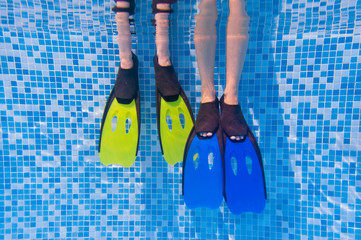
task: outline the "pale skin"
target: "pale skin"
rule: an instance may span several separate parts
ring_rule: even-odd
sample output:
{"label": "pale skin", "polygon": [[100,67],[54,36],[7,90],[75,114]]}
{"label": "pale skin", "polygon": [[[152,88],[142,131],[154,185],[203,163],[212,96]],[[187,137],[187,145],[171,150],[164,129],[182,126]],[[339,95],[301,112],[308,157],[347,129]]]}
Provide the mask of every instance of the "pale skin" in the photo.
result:
{"label": "pale skin", "polygon": [[[131,37],[129,20],[129,13],[127,12],[117,12],[116,15],[117,28],[118,32],[117,40],[119,48],[120,64],[122,69],[131,69],[133,66],[132,56],[131,49]],[[130,3],[125,1],[119,1],[115,3],[118,8],[128,8],[130,7]]]}
{"label": "pale skin", "polygon": [[[169,45],[169,22],[168,17],[169,13],[164,13],[160,12],[155,14],[156,26],[156,46],[157,50],[158,62],[160,66],[171,66],[170,56]],[[170,4],[168,3],[159,3],[155,6],[160,10],[170,10]]]}

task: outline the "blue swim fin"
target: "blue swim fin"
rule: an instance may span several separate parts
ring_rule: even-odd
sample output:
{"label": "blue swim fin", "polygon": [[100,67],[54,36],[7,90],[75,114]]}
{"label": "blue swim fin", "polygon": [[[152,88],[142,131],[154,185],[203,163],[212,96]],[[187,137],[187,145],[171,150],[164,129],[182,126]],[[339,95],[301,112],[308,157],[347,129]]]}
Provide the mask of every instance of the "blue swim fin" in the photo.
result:
{"label": "blue swim fin", "polygon": [[[195,125],[192,130],[188,139],[184,155],[183,168],[183,190],[184,200],[187,206],[192,209],[199,207],[206,207],[214,209],[219,207],[223,200],[224,171],[223,170],[223,146],[222,131],[220,127],[219,106],[218,99],[214,102],[201,104]],[[202,132],[212,132],[213,136],[209,138],[204,138],[198,134]]]}
{"label": "blue swim fin", "polygon": [[[265,207],[267,197],[264,171],[260,149],[254,136],[247,124],[244,118],[239,104],[237,105],[231,105],[225,104],[222,97],[221,102],[221,108],[222,114],[221,121],[225,142],[225,152],[224,156],[225,166],[225,199],[229,208],[232,213],[237,214],[245,212],[253,212],[258,213],[262,212]],[[229,136],[243,136],[244,138],[239,141],[232,141]]]}

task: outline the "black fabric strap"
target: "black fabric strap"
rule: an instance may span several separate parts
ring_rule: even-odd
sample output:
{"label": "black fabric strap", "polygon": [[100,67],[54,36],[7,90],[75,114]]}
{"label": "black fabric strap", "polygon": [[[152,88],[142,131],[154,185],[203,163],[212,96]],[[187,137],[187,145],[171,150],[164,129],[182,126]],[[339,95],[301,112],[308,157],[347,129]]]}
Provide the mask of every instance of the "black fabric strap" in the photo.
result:
{"label": "black fabric strap", "polygon": [[152,5],[152,12],[153,14],[160,13],[172,13],[173,11],[173,9],[171,8],[166,10],[162,9],[158,9],[157,6],[157,4],[163,3],[167,3],[171,4],[177,2],[177,0],[153,0]]}
{"label": "black fabric strap", "polygon": [[134,15],[135,11],[135,0],[113,0],[116,2],[114,3],[121,2],[127,2],[131,5],[127,8],[120,8],[116,6],[115,5],[112,9],[112,11],[116,13],[117,12],[128,12],[130,16],[131,15]]}

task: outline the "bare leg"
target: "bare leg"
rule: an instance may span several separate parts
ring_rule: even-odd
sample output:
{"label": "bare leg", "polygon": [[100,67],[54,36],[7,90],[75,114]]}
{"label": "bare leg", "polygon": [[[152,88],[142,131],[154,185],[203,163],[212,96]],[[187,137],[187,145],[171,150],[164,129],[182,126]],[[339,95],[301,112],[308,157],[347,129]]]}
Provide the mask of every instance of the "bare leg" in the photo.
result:
{"label": "bare leg", "polygon": [[[217,20],[217,4],[216,0],[202,0],[199,6],[199,12],[196,17],[196,22],[194,38],[196,53],[197,61],[201,79],[201,92],[202,98],[201,103],[213,102],[216,98],[216,93],[214,85],[214,74],[215,56],[217,37],[217,33],[215,24]],[[211,137],[213,132],[203,132],[199,134],[204,137]]]}
{"label": "bare leg", "polygon": [[[160,66],[170,66],[171,64],[170,58],[169,43],[169,18],[168,20],[169,13],[165,12],[160,12],[155,14],[156,28],[156,44],[157,50],[158,62]],[[170,10],[170,4],[168,3],[158,3],[157,5],[156,3],[156,8],[160,10]]]}
{"label": "bare leg", "polygon": [[[118,31],[117,40],[119,47],[119,52],[121,68],[124,69],[128,69],[132,68],[133,65],[131,47],[131,37],[129,19],[129,13],[127,12],[117,12],[116,15],[117,29]],[[117,1],[115,5],[119,8],[129,8],[130,4],[126,1]]]}
{"label": "bare leg", "polygon": [[[239,101],[238,100],[239,84],[247,50],[249,38],[249,21],[250,19],[245,9],[246,5],[245,0],[229,0],[229,8],[230,10],[228,18],[227,29],[227,62],[226,83],[226,87],[224,93],[224,103],[231,105],[237,105]],[[231,140],[240,140],[243,136],[231,136]]]}
{"label": "bare leg", "polygon": [[214,74],[215,54],[217,37],[216,26],[215,26],[217,19],[217,9],[216,0],[202,0],[199,6],[200,11],[196,17],[196,22],[194,39],[197,59],[198,66],[199,68],[202,86],[201,87],[202,103],[215,101]]}

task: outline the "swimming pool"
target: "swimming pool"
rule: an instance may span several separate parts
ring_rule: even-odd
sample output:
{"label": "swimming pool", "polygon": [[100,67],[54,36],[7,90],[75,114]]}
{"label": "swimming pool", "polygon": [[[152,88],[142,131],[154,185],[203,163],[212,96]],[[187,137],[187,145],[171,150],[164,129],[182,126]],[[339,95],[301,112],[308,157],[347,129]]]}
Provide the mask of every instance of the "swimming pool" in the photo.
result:
{"label": "swimming pool", "polygon": [[[182,165],[169,166],[162,157],[157,135],[153,58],[155,51],[151,9],[151,1],[137,1],[133,46],[140,60],[141,128],[139,156],[131,168],[105,167],[100,163],[97,150],[101,118],[106,99],[114,83],[119,62],[114,15],[111,11],[114,1],[13,1],[0,1],[0,30],[0,134],[0,239],[282,239],[354,239],[361,234],[360,168],[361,160],[361,135],[360,118],[361,94],[360,61],[361,5],[355,1],[300,0],[296,1],[247,0],[247,11],[250,18],[250,41],[241,81],[240,102],[247,121],[257,138],[263,155],[269,200],[263,213],[233,215],[224,203],[219,210],[200,209],[190,210],[185,206],[181,193]],[[200,100],[200,78],[196,63],[193,39],[197,0],[184,0],[174,5],[174,12],[171,17],[171,55],[182,86],[188,96],[194,112],[197,113]],[[225,33],[228,8],[226,1],[218,1],[218,39],[215,74],[215,83],[218,96],[222,95],[225,82]]]}

